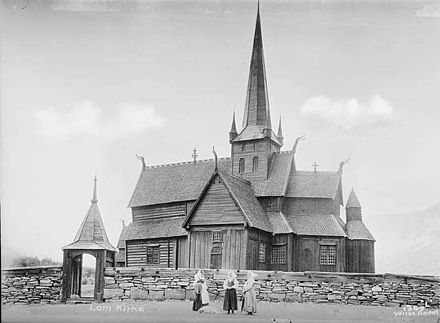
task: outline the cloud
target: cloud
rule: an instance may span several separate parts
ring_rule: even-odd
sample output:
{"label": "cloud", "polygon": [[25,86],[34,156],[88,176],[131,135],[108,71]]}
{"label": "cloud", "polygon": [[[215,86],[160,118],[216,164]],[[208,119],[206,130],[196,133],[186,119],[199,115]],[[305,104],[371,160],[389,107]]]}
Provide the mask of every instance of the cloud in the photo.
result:
{"label": "cloud", "polygon": [[428,4],[422,7],[416,11],[416,17],[421,18],[440,18],[440,5],[439,3],[435,3],[433,4]]}
{"label": "cloud", "polygon": [[121,104],[114,115],[110,115],[110,109],[105,110],[89,101],[83,101],[67,111],[61,111],[54,108],[41,109],[35,112],[35,117],[41,134],[47,137],[61,137],[66,138],[85,135],[99,137],[105,139],[113,139],[129,135],[140,135],[148,129],[160,129],[166,122],[165,118],[157,113],[153,106],[140,106],[132,104]]}
{"label": "cloud", "polygon": [[301,108],[302,115],[308,118],[326,122],[331,124],[336,127],[343,130],[350,130],[357,127],[373,126],[389,122],[394,118],[395,112],[393,106],[379,95],[375,95],[366,103],[362,103],[356,98],[344,98],[332,100],[324,96],[319,96],[308,99]]}

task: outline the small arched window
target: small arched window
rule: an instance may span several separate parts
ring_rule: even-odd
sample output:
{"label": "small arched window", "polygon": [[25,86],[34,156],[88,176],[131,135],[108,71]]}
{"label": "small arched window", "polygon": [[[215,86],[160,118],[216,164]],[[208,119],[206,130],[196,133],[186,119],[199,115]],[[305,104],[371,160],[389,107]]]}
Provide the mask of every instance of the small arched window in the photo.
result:
{"label": "small arched window", "polygon": [[243,174],[245,170],[245,159],[243,158],[242,157],[239,161],[239,174]]}
{"label": "small arched window", "polygon": [[258,168],[258,157],[253,157],[253,166],[252,171],[253,173],[257,172]]}

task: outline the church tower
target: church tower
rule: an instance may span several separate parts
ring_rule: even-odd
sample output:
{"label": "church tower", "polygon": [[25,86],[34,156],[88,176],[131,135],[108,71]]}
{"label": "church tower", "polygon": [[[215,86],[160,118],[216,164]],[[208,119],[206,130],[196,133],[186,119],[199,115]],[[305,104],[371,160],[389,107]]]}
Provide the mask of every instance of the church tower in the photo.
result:
{"label": "church tower", "polygon": [[[249,74],[245,106],[241,132],[237,133],[235,126],[235,114],[234,114],[232,126],[229,136],[231,145],[232,173],[246,178],[259,179],[267,179],[272,154],[280,151],[283,139],[278,137],[275,133],[272,128],[267,87],[265,69],[262,37],[260,15],[258,6],[253,46]],[[278,134],[282,133],[280,122]]]}

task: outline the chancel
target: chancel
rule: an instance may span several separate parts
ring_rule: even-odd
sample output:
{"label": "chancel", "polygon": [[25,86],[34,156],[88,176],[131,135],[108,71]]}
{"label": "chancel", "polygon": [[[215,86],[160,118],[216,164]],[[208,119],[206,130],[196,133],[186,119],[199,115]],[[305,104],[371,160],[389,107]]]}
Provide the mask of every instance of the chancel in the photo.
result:
{"label": "chancel", "polygon": [[343,205],[342,182],[343,165],[348,161],[341,162],[339,169],[332,171],[320,171],[316,162],[311,171],[299,171],[294,160],[298,144],[304,137],[297,138],[291,150],[283,151],[284,139],[280,117],[277,133],[272,126],[266,78],[260,14],[258,8],[250,66],[242,128],[238,132],[234,112],[229,135],[231,153],[228,157],[197,161],[197,151],[193,151],[193,160],[181,163],[153,166],[146,166],[142,157],[142,170],[129,204],[132,212],[132,222],[122,230],[118,244],[117,264],[121,266],[138,266],[176,268],[244,269],[297,271],[374,272],[374,238],[363,223],[360,203],[354,191],[350,195],[346,207],[346,222],[342,220],[340,210]]}

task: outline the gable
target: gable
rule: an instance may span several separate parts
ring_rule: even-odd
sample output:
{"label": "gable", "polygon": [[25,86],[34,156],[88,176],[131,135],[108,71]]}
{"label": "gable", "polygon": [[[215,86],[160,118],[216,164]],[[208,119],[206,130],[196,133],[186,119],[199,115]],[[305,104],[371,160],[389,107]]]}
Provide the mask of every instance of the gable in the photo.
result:
{"label": "gable", "polygon": [[207,188],[205,193],[199,202],[190,219],[188,224],[193,225],[205,225],[241,223],[245,223],[246,221],[242,213],[236,204],[223,181],[218,174],[214,176]]}

